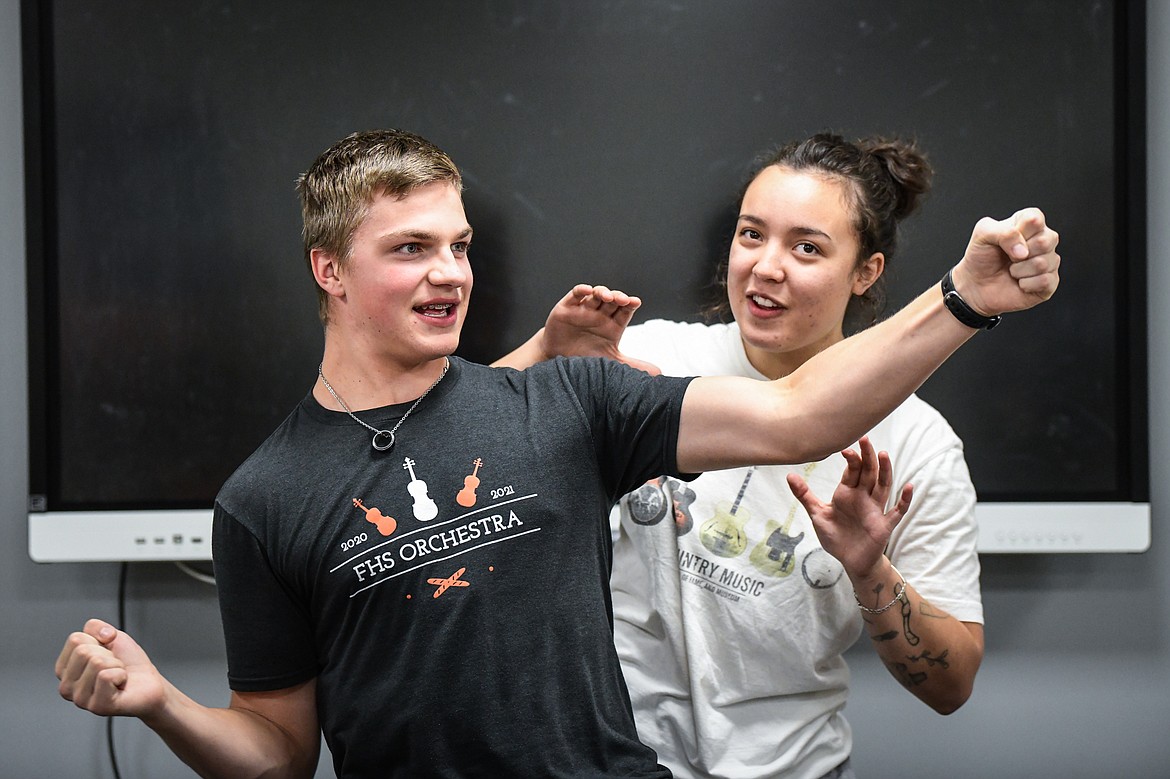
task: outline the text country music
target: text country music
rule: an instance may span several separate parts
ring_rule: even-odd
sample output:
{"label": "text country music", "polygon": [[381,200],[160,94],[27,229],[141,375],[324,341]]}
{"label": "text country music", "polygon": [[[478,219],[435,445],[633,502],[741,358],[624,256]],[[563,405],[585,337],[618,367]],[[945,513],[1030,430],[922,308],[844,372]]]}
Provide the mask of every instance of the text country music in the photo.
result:
{"label": "text country music", "polygon": [[678,550],[679,567],[694,576],[693,583],[708,582],[731,591],[742,593],[756,597],[762,594],[765,586],[764,580],[743,575],[730,568],[711,561],[702,556],[685,551]]}

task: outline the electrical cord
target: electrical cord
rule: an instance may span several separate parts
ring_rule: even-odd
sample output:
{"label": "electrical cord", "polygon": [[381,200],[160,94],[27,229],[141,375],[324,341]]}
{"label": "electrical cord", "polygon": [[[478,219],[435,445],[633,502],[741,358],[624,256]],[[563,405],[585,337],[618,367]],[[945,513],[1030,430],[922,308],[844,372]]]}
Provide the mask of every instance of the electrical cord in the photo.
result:
{"label": "electrical cord", "polygon": [[[117,599],[118,629],[123,629],[126,621],[126,589],[129,564],[123,560],[120,565]],[[115,779],[121,779],[113,733],[114,716],[107,716],[106,730],[107,744],[110,762]]]}
{"label": "electrical cord", "polygon": [[213,573],[206,573],[197,569],[190,564],[182,561],[177,561],[173,564],[182,572],[198,581],[215,586],[216,582]]}

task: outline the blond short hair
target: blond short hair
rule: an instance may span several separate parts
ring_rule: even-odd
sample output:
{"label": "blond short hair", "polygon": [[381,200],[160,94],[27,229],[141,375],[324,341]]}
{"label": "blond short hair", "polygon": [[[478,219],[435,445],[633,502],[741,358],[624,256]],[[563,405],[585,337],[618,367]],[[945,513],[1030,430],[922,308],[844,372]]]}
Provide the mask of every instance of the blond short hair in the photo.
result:
{"label": "blond short hair", "polygon": [[[311,271],[311,252],[322,249],[343,264],[349,259],[354,235],[364,220],[375,197],[386,195],[401,199],[417,188],[435,182],[449,182],[462,192],[462,179],[458,169],[446,153],[422,137],[405,131],[389,129],[353,133],[324,151],[297,180],[296,187],[301,202],[303,223],[302,234],[305,260]],[[328,295],[318,287],[318,312],[323,324],[328,322]]]}

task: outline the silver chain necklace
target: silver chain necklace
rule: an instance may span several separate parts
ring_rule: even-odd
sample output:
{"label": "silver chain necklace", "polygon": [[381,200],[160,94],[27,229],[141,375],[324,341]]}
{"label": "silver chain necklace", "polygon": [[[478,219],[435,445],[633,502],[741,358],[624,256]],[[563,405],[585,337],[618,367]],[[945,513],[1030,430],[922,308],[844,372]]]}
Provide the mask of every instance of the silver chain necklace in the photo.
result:
{"label": "silver chain necklace", "polygon": [[374,433],[371,442],[374,449],[380,451],[386,451],[391,449],[395,442],[395,433],[415,409],[445,376],[450,364],[448,359],[444,357],[444,366],[440,375],[414,403],[390,430],[382,430],[369,425],[354,414],[326,379],[323,373],[323,364],[319,364],[319,376],[326,389],[342,408],[353,420]]}

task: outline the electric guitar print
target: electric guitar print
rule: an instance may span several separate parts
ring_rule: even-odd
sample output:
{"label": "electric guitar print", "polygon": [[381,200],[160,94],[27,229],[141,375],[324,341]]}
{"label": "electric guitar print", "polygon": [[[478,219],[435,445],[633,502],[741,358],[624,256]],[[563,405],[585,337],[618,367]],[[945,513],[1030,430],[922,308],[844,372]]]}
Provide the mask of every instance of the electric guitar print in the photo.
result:
{"label": "electric guitar print", "polygon": [[751,515],[746,509],[742,509],[740,505],[755,467],[751,466],[748,470],[734,502],[729,508],[725,502],[716,506],[715,515],[701,526],[699,536],[701,543],[710,551],[719,556],[729,558],[739,556],[746,548],[748,542],[744,526]]}
{"label": "electric guitar print", "polygon": [[[790,507],[786,520],[783,524],[770,519],[766,523],[765,536],[752,550],[749,559],[755,568],[768,575],[776,577],[785,577],[792,573],[795,568],[796,556],[796,548],[806,535],[803,531],[796,535],[792,535],[791,531],[798,507],[795,501]],[[810,463],[803,467],[803,476],[807,479],[816,468],[818,463]]]}
{"label": "electric guitar print", "polygon": [[417,478],[413,470],[415,463],[410,457],[404,459],[404,469],[409,471],[411,480],[407,487],[414,500],[412,508],[415,518],[421,521],[429,521],[434,519],[438,513],[437,504],[428,496],[428,488],[425,482]]}
{"label": "electric guitar print", "polygon": [[475,490],[479,486],[480,481],[477,475],[479,469],[483,464],[481,458],[476,458],[473,462],[474,469],[472,474],[464,478],[464,486],[458,493],[456,497],[456,502],[460,505],[469,508],[475,505],[477,498]]}
{"label": "electric guitar print", "polygon": [[795,551],[797,546],[803,539],[805,535],[803,531],[794,536],[789,533],[795,516],[795,505],[783,525],[773,520],[768,520],[766,527],[766,535],[753,549],[749,558],[751,563],[762,572],[775,577],[785,577],[793,572],[795,565]]}
{"label": "electric guitar print", "polygon": [[352,500],[354,506],[365,513],[366,520],[376,526],[380,534],[384,536],[390,536],[395,532],[397,525],[396,520],[391,517],[383,515],[378,508],[368,508],[363,505],[361,500],[354,498]]}

